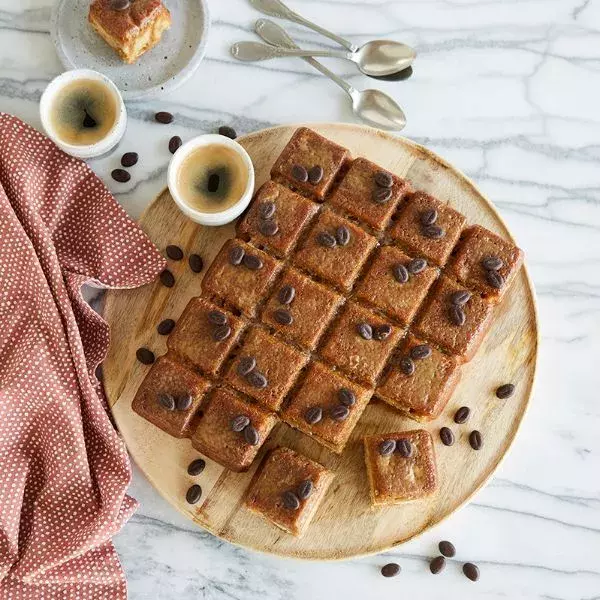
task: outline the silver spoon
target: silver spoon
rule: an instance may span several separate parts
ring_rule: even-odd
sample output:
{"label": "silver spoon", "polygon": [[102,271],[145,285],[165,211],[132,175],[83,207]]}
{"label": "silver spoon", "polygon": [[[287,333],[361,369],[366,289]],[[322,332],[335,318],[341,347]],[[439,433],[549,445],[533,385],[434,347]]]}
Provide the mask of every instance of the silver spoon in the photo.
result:
{"label": "silver spoon", "polygon": [[[364,74],[377,77],[393,75],[409,67],[416,56],[415,50],[403,43],[387,40],[373,40],[360,47],[306,19],[289,8],[279,0],[250,0],[251,4],[258,10],[267,15],[289,20],[307,27],[331,39],[345,48],[354,55],[354,59],[344,56],[358,64],[360,69]],[[366,68],[360,66],[364,61]]]}
{"label": "silver spoon", "polygon": [[[402,130],[406,123],[406,118],[402,110],[392,98],[380,90],[370,89],[361,91],[357,90],[313,58],[309,57],[303,57],[308,63],[323,74],[331,79],[347,92],[352,100],[352,106],[354,114],[369,124],[382,129],[395,130]],[[266,19],[259,19],[255,25],[255,31],[265,41],[276,46],[295,49],[299,48],[285,30],[275,23]]]}

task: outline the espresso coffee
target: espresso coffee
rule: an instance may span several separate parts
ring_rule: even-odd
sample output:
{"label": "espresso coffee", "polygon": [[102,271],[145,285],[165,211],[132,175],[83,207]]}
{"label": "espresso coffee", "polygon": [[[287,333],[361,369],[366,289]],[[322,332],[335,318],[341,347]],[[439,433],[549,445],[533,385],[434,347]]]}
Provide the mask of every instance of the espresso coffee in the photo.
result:
{"label": "espresso coffee", "polygon": [[247,168],[242,158],[233,149],[215,144],[199,147],[191,152],[181,163],[177,176],[177,189],[183,201],[193,209],[206,213],[215,213],[220,212],[234,205],[244,195],[248,182],[248,175]]}
{"label": "espresso coffee", "polygon": [[89,79],[77,79],[67,84],[57,92],[51,104],[49,117],[51,126],[56,136],[66,144],[84,146],[95,144],[105,138],[114,127],[118,117],[118,108],[117,99],[110,88],[100,81]]}

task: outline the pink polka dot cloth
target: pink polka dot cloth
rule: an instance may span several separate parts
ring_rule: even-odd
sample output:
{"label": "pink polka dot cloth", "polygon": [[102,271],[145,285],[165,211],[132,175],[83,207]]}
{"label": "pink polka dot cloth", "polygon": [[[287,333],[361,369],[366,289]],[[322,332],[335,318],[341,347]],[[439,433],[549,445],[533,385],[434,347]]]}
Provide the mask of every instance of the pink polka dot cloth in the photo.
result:
{"label": "pink polka dot cloth", "polygon": [[45,598],[118,599],[127,597],[124,576],[111,540],[135,510],[136,502],[125,494],[132,475],[126,450],[107,414],[107,403],[94,372],[108,350],[109,326],[85,303],[80,290],[84,283],[107,288],[132,288],[152,281],[164,267],[164,260],[146,236],[128,216],[86,164],[63,153],[51,141],[16,118],[0,112],[0,599],[40,599]]}

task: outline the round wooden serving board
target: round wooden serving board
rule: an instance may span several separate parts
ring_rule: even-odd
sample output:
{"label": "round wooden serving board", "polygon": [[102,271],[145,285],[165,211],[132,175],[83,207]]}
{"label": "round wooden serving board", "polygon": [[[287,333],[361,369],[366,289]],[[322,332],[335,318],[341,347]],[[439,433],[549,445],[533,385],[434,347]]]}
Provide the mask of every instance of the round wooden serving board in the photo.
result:
{"label": "round wooden serving board", "polygon": [[[378,432],[389,432],[423,427],[374,400],[365,411],[342,456],[336,456],[305,435],[279,423],[248,473],[235,474],[208,460],[204,473],[193,479],[185,472],[190,461],[198,456],[187,439],[174,439],[131,411],[131,402],[148,368],[135,360],[136,349],[142,345],[151,348],[157,356],[166,352],[166,338],[158,335],[155,326],[164,318],[177,319],[191,297],[201,294],[201,275],[193,274],[184,260],[169,263],[177,282],[171,290],[157,282],[137,289],[108,292],[104,311],[111,328],[112,342],[104,367],[105,385],[114,418],[134,460],[157,489],[176,509],[215,535],[242,546],[283,556],[322,560],[339,559],[383,551],[425,531],[458,509],[488,480],[511,445],[526,410],[533,386],[537,355],[538,339],[534,291],[525,267],[521,270],[502,304],[497,309],[494,324],[474,359],[464,367],[461,383],[441,416],[435,422],[424,425],[434,436],[440,488],[430,499],[374,510],[370,507],[361,436]],[[396,174],[409,179],[414,186],[447,201],[466,216],[469,223],[480,224],[510,239],[510,234],[494,208],[466,177],[422,146],[366,127],[338,124],[310,125],[319,133],[348,148],[354,156],[364,156]],[[294,538],[242,507],[243,495],[265,450],[279,444],[288,445],[334,470],[337,476],[303,538]],[[187,257],[192,251],[201,254],[208,266],[225,240],[235,235],[233,225],[216,228],[199,226],[182,216],[166,190],[147,209],[139,224],[161,250],[173,243],[183,248]],[[239,140],[253,158],[258,187],[268,178],[271,166],[297,126],[282,126],[251,134]],[[191,507],[185,500],[185,491],[195,481],[204,489],[201,502]],[[502,402],[494,396],[496,386],[511,381],[517,385],[514,396]],[[450,425],[457,436],[453,447],[444,447],[437,434],[441,425]],[[454,411],[463,404],[472,408],[472,418],[463,426],[453,424]],[[473,428],[483,432],[484,447],[478,453],[470,448],[467,437]]]}

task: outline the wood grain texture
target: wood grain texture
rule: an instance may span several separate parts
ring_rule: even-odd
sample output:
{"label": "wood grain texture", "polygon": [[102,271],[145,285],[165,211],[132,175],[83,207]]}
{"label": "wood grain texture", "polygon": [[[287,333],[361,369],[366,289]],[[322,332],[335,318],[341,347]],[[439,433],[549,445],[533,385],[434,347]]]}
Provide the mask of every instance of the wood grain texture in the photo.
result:
{"label": "wood grain texture", "polygon": [[[104,364],[105,385],[115,420],[133,458],[156,488],[179,511],[219,537],[249,548],[284,556],[322,560],[346,558],[383,551],[416,536],[448,516],[471,498],[493,473],[510,446],[525,413],[533,387],[538,347],[537,317],[533,288],[525,267],[520,271],[505,300],[496,310],[495,322],[475,358],[464,367],[462,380],[440,418],[425,426],[434,436],[440,484],[438,492],[427,500],[376,510],[371,509],[360,437],[366,434],[415,428],[416,424],[379,402],[371,401],[341,456],[336,456],[306,436],[279,423],[249,473],[233,474],[208,459],[206,470],[196,479],[187,475],[186,466],[198,455],[188,440],[175,440],[131,411],[131,401],[148,368],[135,361],[135,350],[143,344],[159,355],[166,351],[166,338],[158,335],[155,326],[164,318],[177,319],[190,298],[200,293],[201,275],[193,274],[184,260],[169,266],[178,281],[172,290],[155,283],[137,289],[108,292],[104,312],[111,327],[112,339],[109,354]],[[354,156],[364,156],[412,182],[413,186],[446,200],[467,217],[469,223],[479,223],[508,239],[512,239],[502,220],[493,207],[464,175],[423,147],[409,141],[358,125],[322,124],[310,126],[323,135],[349,148]],[[335,470],[337,476],[303,539],[295,539],[241,507],[245,490],[265,449],[284,443]],[[201,254],[208,266],[224,240],[234,235],[233,225],[213,229],[196,225],[181,215],[166,190],[151,204],[141,219],[141,226],[161,250],[169,244],[180,244],[187,256],[194,251]],[[253,158],[259,187],[268,177],[270,167],[297,126],[284,126],[253,133],[239,140]],[[202,501],[193,507],[185,503],[185,491],[195,481],[205,490]],[[493,393],[498,385],[513,381],[517,387],[514,396],[502,402]],[[437,432],[442,425],[451,426],[457,438],[453,447],[442,446]],[[455,410],[462,405],[470,406],[473,412],[467,424],[459,426],[452,421]],[[483,432],[484,447],[476,453],[469,447],[468,436],[474,428]]]}

